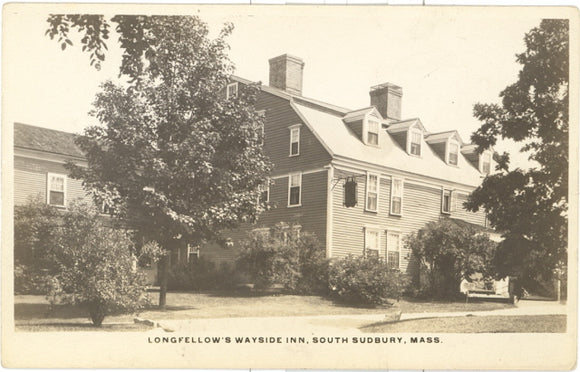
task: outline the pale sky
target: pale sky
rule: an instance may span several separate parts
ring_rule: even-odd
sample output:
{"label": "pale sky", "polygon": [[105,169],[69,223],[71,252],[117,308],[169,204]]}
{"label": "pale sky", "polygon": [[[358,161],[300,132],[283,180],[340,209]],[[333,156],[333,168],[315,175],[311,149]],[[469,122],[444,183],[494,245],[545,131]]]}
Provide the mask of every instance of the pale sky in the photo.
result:
{"label": "pale sky", "polygon": [[[515,80],[520,66],[515,61],[515,54],[525,50],[523,39],[525,33],[539,24],[545,13],[499,9],[481,9],[406,7],[298,7],[247,7],[243,6],[170,8],[166,6],[152,10],[156,14],[171,12],[198,15],[209,24],[215,35],[225,21],[234,22],[235,30],[229,41],[231,48],[230,56],[236,66],[236,75],[268,84],[268,59],[287,52],[305,60],[303,95],[348,108],[357,109],[370,105],[369,88],[380,83],[391,82],[403,88],[403,118],[419,117],[429,132],[457,129],[465,142],[480,124],[472,115],[473,103],[499,102],[498,93]],[[57,43],[44,35],[47,27],[46,18],[49,13],[68,11],[46,5],[5,9],[4,28],[4,118],[9,122],[19,122],[78,133],[95,120],[87,115],[100,81],[117,78],[120,55],[113,35],[102,71],[97,71],[89,65],[88,55],[81,52],[78,45],[63,52]],[[123,13],[145,11],[134,4],[129,8],[120,8]],[[101,7],[100,12],[113,15],[111,8]],[[496,150],[502,151],[506,146],[498,146]],[[77,8],[67,12],[83,12]]]}

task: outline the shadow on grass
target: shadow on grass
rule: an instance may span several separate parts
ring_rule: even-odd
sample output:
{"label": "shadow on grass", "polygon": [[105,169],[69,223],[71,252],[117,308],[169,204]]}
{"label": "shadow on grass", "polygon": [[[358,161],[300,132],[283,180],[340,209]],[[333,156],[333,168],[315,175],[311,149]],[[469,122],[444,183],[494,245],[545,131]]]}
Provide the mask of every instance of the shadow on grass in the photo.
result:
{"label": "shadow on grass", "polygon": [[88,315],[87,311],[81,308],[67,305],[56,305],[51,308],[51,306],[47,304],[18,303],[14,305],[14,314],[15,320],[27,320],[43,318],[52,319],[61,319],[88,318]]}
{"label": "shadow on grass", "polygon": [[107,332],[128,331],[146,331],[151,329],[149,326],[131,323],[115,324],[102,324],[99,328],[90,323],[76,323],[60,322],[58,323],[50,323],[28,324],[16,325],[16,331],[33,332],[49,332],[72,331],[78,331],[82,332],[91,331],[103,331]]}

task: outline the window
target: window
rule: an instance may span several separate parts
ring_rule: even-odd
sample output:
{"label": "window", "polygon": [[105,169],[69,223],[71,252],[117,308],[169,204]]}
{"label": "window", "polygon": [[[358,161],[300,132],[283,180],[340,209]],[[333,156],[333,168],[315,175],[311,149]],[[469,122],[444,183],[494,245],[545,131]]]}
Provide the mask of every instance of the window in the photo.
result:
{"label": "window", "polygon": [[410,133],[410,146],[409,150],[410,154],[416,155],[419,156],[421,155],[421,149],[422,135],[421,131],[416,130],[412,130]]}
{"label": "window", "polygon": [[299,155],[299,151],[300,131],[300,127],[298,126],[293,126],[289,128],[290,130],[290,156],[295,156]]}
{"label": "window", "polygon": [[47,203],[54,206],[65,207],[66,201],[66,175],[47,173]]}
{"label": "window", "polygon": [[369,211],[377,212],[378,208],[378,199],[379,183],[379,179],[378,175],[367,174],[366,195],[366,202],[365,209]]}
{"label": "window", "polygon": [[389,269],[400,269],[400,259],[401,241],[401,237],[400,233],[396,232],[387,232],[387,265]]}
{"label": "window", "polygon": [[482,173],[487,174],[489,174],[491,170],[491,153],[489,152],[484,152],[482,155]]}
{"label": "window", "polygon": [[379,229],[365,228],[365,245],[364,256],[379,256],[379,242],[380,238]]}
{"label": "window", "polygon": [[442,197],[442,213],[451,213],[451,207],[452,191],[450,190],[443,190]]}
{"label": "window", "polygon": [[289,183],[288,206],[299,206],[301,203],[301,180],[302,176],[300,172],[289,176]]}
{"label": "window", "polygon": [[402,215],[403,186],[403,180],[394,178],[393,177],[391,185],[391,206],[390,213],[394,215]]}
{"label": "window", "polygon": [[188,248],[187,261],[189,263],[194,263],[198,261],[200,257],[200,250],[199,246],[193,246],[188,244]]}
{"label": "window", "polygon": [[458,163],[459,144],[458,143],[454,141],[450,141],[449,144],[449,148],[448,163],[452,165],[457,165]]}
{"label": "window", "polygon": [[267,179],[266,183],[265,184],[260,186],[260,191],[261,189],[259,200],[262,204],[269,202],[269,193],[270,183],[270,179]]}
{"label": "window", "polygon": [[238,84],[237,82],[233,82],[235,83],[228,84],[226,90],[226,99],[229,99],[237,96],[238,92]]}
{"label": "window", "polygon": [[367,143],[371,145],[378,145],[379,131],[379,122],[377,121],[370,120],[368,121],[367,138]]}

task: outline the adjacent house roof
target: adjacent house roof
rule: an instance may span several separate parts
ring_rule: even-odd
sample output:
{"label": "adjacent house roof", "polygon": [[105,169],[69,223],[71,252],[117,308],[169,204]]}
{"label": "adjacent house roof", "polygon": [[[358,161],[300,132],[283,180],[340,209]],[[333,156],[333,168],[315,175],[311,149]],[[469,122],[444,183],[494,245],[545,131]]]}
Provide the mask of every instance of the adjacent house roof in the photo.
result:
{"label": "adjacent house roof", "polygon": [[459,156],[458,166],[449,166],[436,154],[430,146],[424,143],[422,157],[409,156],[404,149],[397,145],[394,139],[386,133],[380,137],[379,147],[365,145],[349,127],[344,124],[342,115],[336,115],[295,102],[294,106],[301,116],[306,120],[308,125],[334,156],[351,159],[389,168],[457,183],[477,187],[481,182],[481,174],[463,156]]}
{"label": "adjacent house roof", "polygon": [[84,154],[74,142],[77,135],[70,133],[61,131],[38,127],[20,123],[14,123],[14,145],[15,147],[71,156],[75,157],[84,158]]}

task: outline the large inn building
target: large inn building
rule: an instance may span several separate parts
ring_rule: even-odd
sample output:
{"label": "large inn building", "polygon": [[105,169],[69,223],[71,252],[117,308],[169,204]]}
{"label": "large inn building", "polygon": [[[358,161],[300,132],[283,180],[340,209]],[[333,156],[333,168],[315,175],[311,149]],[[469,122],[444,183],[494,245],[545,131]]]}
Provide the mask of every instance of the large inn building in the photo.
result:
{"label": "large inn building", "polygon": [[[226,233],[232,238],[226,249],[214,245],[195,247],[184,243],[172,258],[174,262],[184,262],[200,256],[219,262],[230,262],[236,259],[240,239],[245,238],[248,230],[265,228],[284,221],[316,235],[330,258],[361,254],[383,256],[391,266],[409,274],[415,274],[417,266],[404,243],[405,236],[422,228],[429,222],[446,217],[459,224],[476,226],[480,231],[493,232],[486,227],[486,215],[482,212],[474,213],[464,210],[463,203],[467,197],[495,167],[491,150],[478,154],[475,145],[465,143],[455,130],[436,133],[430,132],[418,118],[402,118],[402,89],[394,84],[386,83],[371,87],[369,107],[347,109],[302,96],[304,62],[299,58],[286,54],[270,59],[269,85],[261,87],[256,109],[265,111],[264,150],[274,165],[267,197],[271,207],[257,222]],[[15,123],[15,204],[23,203],[31,195],[40,194],[48,204],[63,208],[74,198],[84,196],[81,183],[68,177],[63,165],[68,158],[78,163],[86,162],[81,151],[75,146],[73,134]],[[225,94],[230,98],[252,82],[233,76]]]}

